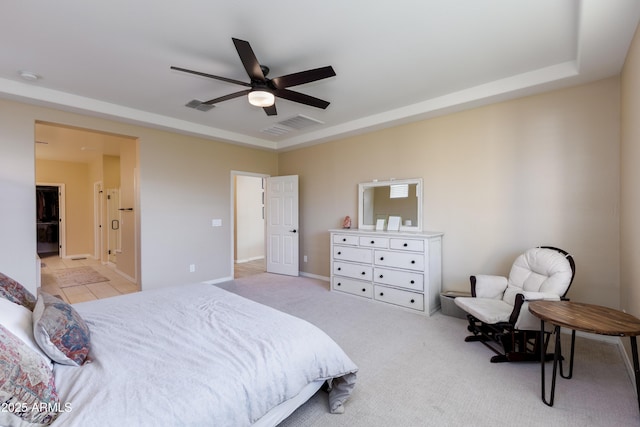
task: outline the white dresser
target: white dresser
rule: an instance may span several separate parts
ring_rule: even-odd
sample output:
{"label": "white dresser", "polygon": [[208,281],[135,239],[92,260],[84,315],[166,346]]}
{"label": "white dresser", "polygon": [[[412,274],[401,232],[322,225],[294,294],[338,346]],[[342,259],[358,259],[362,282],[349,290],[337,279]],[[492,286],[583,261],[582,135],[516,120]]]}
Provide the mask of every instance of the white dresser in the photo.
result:
{"label": "white dresser", "polygon": [[442,232],[382,232],[345,229],[330,230],[331,254],[331,290],[342,292],[397,306],[422,314],[431,315],[440,308],[442,256]]}

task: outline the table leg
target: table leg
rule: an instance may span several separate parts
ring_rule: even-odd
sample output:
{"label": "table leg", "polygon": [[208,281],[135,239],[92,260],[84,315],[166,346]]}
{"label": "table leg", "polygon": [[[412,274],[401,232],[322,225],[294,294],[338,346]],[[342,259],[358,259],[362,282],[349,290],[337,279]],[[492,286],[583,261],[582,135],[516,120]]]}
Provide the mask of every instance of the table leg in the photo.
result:
{"label": "table leg", "polygon": [[[560,332],[560,326],[554,326],[554,333],[556,337],[554,353],[554,361],[552,375],[552,380],[550,392],[550,398],[548,402],[546,398],[545,372],[546,350],[542,344],[540,347],[541,369],[541,395],[544,403],[549,406],[553,406],[557,373],[558,362],[561,357]],[[543,343],[545,330],[544,325],[544,320],[541,320],[540,339]]]}
{"label": "table leg", "polygon": [[569,369],[569,373],[566,377],[563,372],[563,364],[561,360],[560,364],[560,373],[561,377],[566,379],[570,379],[572,378],[574,359],[575,339],[576,331],[572,329],[571,345],[570,354]]}
{"label": "table leg", "polygon": [[630,338],[632,351],[633,363],[635,376],[636,388],[637,395],[639,408],[640,410],[640,366],[638,358],[638,351],[637,347],[636,336],[631,336]]}

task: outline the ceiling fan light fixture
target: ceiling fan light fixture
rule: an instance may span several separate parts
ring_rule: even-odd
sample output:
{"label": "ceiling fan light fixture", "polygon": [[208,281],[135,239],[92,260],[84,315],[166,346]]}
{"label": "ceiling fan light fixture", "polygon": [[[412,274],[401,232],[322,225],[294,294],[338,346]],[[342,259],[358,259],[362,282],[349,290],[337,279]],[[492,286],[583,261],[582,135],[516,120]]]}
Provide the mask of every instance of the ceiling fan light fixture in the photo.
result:
{"label": "ceiling fan light fixture", "polygon": [[262,90],[256,90],[249,92],[248,97],[249,103],[255,106],[260,107],[268,107],[272,106],[275,102],[275,96],[270,92]]}

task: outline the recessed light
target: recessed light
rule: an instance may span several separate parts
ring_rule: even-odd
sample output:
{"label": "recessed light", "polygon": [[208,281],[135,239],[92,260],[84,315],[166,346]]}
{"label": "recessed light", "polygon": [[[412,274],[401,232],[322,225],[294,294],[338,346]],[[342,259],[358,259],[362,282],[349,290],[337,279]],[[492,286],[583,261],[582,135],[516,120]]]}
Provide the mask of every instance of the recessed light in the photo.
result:
{"label": "recessed light", "polygon": [[19,74],[22,79],[32,82],[40,79],[40,76],[32,72],[26,71],[19,71]]}

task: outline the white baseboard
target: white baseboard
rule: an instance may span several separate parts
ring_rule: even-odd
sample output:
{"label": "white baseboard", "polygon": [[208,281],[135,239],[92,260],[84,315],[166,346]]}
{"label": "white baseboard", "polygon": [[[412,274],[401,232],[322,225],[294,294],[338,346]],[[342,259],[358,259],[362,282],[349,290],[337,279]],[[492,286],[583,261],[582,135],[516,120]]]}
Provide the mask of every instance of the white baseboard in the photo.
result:
{"label": "white baseboard", "polygon": [[633,361],[629,357],[622,342],[623,337],[614,337],[617,341],[617,345],[624,362],[627,369],[627,372],[632,383],[634,392],[637,397],[637,390],[635,373],[633,365]]}
{"label": "white baseboard", "polygon": [[256,257],[252,257],[245,259],[241,259],[235,260],[235,263],[238,264],[245,263],[253,261],[262,260],[266,258],[263,256],[258,256]]}
{"label": "white baseboard", "polygon": [[313,274],[312,273],[300,272],[300,276],[307,277],[315,279],[322,280],[327,282],[331,281],[329,277]]}
{"label": "white baseboard", "polygon": [[[609,336],[582,332],[580,331],[576,331],[576,336],[588,339],[610,343],[616,345],[625,365],[629,377],[632,383],[634,392],[637,394],[636,381],[635,374],[632,361],[627,353],[623,344],[622,339],[628,339],[625,337]],[[566,329],[562,329],[561,332],[568,335],[570,334],[570,330]]]}
{"label": "white baseboard", "polygon": [[137,284],[137,282],[134,278],[119,270],[118,271],[117,267],[113,270],[117,273],[129,281]]}
{"label": "white baseboard", "polygon": [[233,277],[229,276],[227,277],[225,277],[217,279],[208,280],[201,282],[203,283],[213,285],[220,283],[228,282],[233,280]]}

